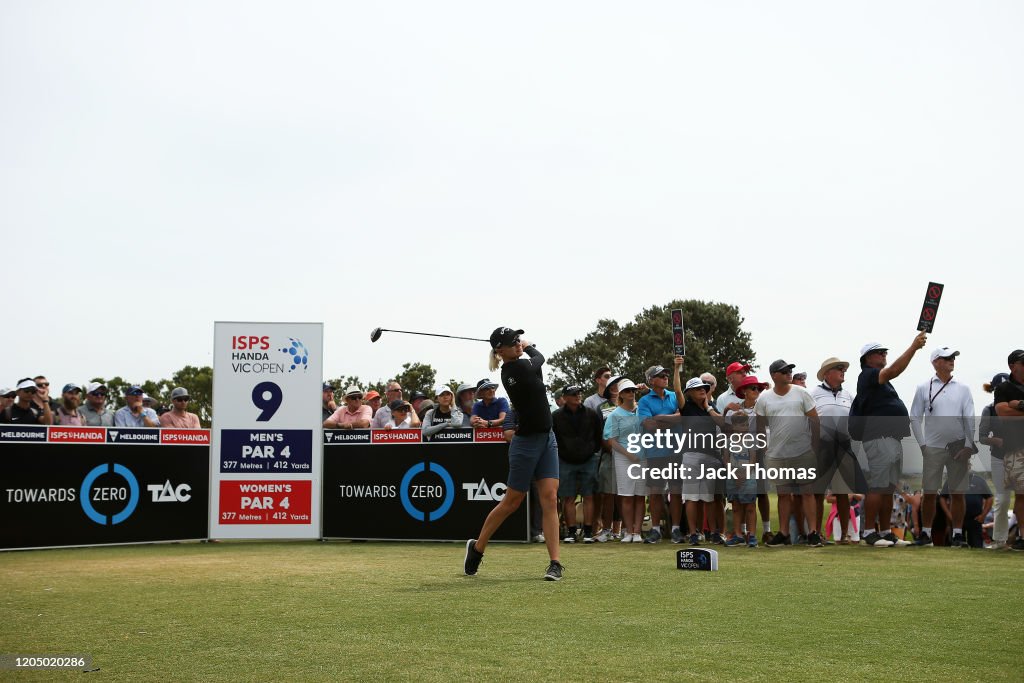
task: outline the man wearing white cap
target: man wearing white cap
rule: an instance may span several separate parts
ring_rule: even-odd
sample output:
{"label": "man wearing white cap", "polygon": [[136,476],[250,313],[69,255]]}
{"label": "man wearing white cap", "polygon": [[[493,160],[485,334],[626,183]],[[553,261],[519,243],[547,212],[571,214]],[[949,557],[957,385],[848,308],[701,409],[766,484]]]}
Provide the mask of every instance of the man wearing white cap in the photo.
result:
{"label": "man wearing white cap", "polygon": [[965,507],[965,494],[969,481],[969,463],[971,455],[977,450],[974,444],[974,405],[970,390],[952,376],[955,360],[960,352],[948,347],[938,347],[929,355],[936,374],[917,387],[910,410],[912,431],[922,451],[923,465],[922,481],[923,497],[921,509],[922,534],[916,541],[919,546],[932,546],[931,534],[937,495],[943,483],[943,470],[947,475],[950,494],[953,533],[951,545],[958,548],[965,545],[962,529]]}
{"label": "man wearing white cap", "polygon": [[114,413],[105,406],[108,390],[102,382],[92,382],[86,385],[85,403],[79,409],[84,417],[86,426],[99,426],[110,427],[114,426]]}
{"label": "man wearing white cap", "polygon": [[12,388],[3,388],[0,392],[0,413],[5,412],[7,408],[14,404],[17,394],[16,390]]}
{"label": "man wearing white cap", "polygon": [[16,403],[6,408],[0,416],[0,422],[9,424],[40,425],[48,425],[53,423],[53,414],[48,401],[44,400],[39,393],[36,383],[31,378],[25,378],[16,384]]}
{"label": "man wearing white cap", "polygon": [[850,432],[854,440],[862,440],[868,463],[867,482],[868,492],[865,499],[865,520],[862,539],[867,545],[877,547],[890,547],[898,543],[891,531],[892,494],[901,477],[903,456],[901,439],[910,434],[908,411],[890,382],[906,370],[915,353],[927,343],[927,334],[920,331],[908,349],[889,366],[887,362],[887,348],[876,342],[865,344],[860,351],[861,372],[858,378],[857,395],[851,408]]}
{"label": "man wearing white cap", "polygon": [[325,429],[364,429],[370,427],[372,416],[372,410],[369,405],[362,404],[363,393],[358,386],[352,385],[345,390],[344,397],[344,404],[322,423]]}
{"label": "man wearing white cap", "polygon": [[[853,396],[842,386],[849,363],[831,356],[823,362],[815,377],[822,383],[813,387],[809,391],[820,419],[821,443],[818,453],[818,479],[815,490],[816,495],[823,493],[826,487],[831,489],[835,496],[842,537],[836,539],[838,544],[846,545],[852,543],[849,530],[850,514],[850,503],[849,494],[853,492],[856,472],[856,457],[853,453],[847,423]],[[821,522],[821,511],[816,511]]]}

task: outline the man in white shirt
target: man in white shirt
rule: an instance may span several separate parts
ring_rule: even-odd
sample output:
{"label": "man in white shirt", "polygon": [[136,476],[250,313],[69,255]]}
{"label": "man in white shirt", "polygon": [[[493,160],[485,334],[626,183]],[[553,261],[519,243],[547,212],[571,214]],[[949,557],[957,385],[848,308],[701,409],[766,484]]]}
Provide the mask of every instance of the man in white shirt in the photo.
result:
{"label": "man in white shirt", "polygon": [[[839,544],[847,545],[852,542],[849,531],[850,515],[850,493],[854,492],[857,465],[848,430],[848,417],[854,397],[842,385],[850,364],[835,357],[824,360],[816,376],[821,383],[808,390],[820,419],[821,448],[818,452],[818,477],[815,488],[816,504],[819,495],[829,488],[835,496],[842,537],[835,540]],[[823,508],[816,510],[820,522],[823,515]]]}
{"label": "man in white shirt", "polygon": [[923,496],[921,509],[922,533],[916,545],[932,546],[931,529],[934,518],[937,494],[943,483],[943,470],[947,474],[950,494],[953,532],[951,547],[965,546],[962,530],[965,502],[964,494],[968,486],[970,457],[976,450],[974,443],[974,405],[970,390],[952,376],[955,360],[960,352],[948,347],[938,347],[929,354],[936,374],[917,387],[910,410],[911,429],[921,448],[923,460],[922,484]]}
{"label": "man in white shirt", "polygon": [[807,542],[810,547],[822,547],[818,520],[814,519],[815,501],[813,490],[813,472],[817,466],[816,452],[820,449],[820,425],[814,402],[806,390],[791,383],[792,370],[796,366],[777,359],[769,367],[774,388],[761,394],[754,407],[759,433],[764,433],[770,428],[767,452],[764,465],[766,469],[790,469],[809,474],[811,478],[802,477],[798,474],[777,477],[778,502],[780,529],[766,547],[778,547],[792,544],[790,537],[781,530],[788,529],[788,522],[796,494],[801,496],[804,511],[812,512]]}

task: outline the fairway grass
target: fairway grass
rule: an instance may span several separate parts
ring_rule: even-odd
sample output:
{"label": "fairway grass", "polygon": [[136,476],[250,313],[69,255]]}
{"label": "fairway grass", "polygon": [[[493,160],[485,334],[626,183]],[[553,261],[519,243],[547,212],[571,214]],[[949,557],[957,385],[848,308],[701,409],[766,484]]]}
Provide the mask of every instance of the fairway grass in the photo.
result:
{"label": "fairway grass", "polygon": [[[3,587],[0,653],[92,655],[91,680],[589,680],[593,681],[768,680],[1022,680],[1024,674],[1014,619],[1023,609],[1024,555],[1010,552],[939,548],[874,549],[863,547],[720,549],[720,572],[685,572],[674,569],[675,545],[563,545],[564,581],[541,581],[547,562],[542,545],[491,544],[477,577],[462,576],[463,545],[406,543],[229,542],[217,544],[154,545],[0,553]],[[2,680],[51,680],[81,673],[5,671]]]}

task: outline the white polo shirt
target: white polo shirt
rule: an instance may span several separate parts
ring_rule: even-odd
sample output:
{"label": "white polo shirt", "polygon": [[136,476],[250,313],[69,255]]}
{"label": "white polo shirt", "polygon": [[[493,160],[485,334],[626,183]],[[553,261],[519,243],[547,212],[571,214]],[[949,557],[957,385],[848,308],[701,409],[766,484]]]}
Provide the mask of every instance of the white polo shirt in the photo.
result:
{"label": "white polo shirt", "polygon": [[821,438],[830,441],[841,441],[850,439],[848,428],[848,418],[853,399],[852,393],[842,388],[834,392],[827,384],[823,383],[813,387],[809,391],[820,419],[821,431]]}
{"label": "white polo shirt", "polygon": [[968,447],[974,447],[974,408],[973,399],[967,386],[959,382],[955,377],[945,384],[936,375],[917,387],[910,409],[911,428],[916,439],[920,445],[936,448],[945,448],[948,443],[964,439]]}

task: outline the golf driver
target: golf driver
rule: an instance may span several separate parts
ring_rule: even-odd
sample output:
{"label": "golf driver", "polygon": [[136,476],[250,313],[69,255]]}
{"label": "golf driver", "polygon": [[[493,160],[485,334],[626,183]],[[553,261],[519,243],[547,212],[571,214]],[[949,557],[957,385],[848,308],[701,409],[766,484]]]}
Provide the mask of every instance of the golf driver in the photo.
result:
{"label": "golf driver", "polygon": [[377,342],[384,332],[391,332],[426,336],[430,336],[448,338],[487,342],[489,340],[441,334],[394,330],[377,327],[373,329],[370,334],[370,338],[371,342]]}

